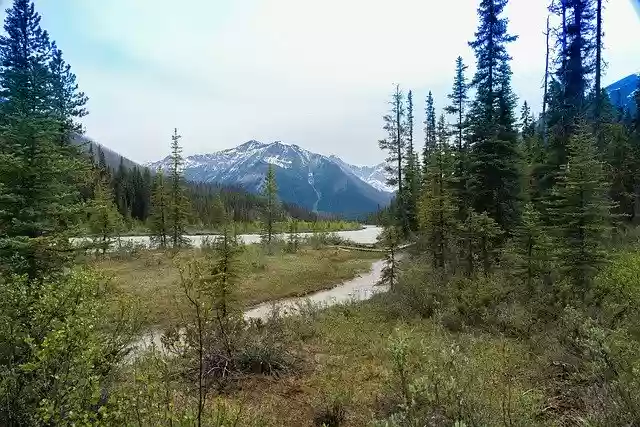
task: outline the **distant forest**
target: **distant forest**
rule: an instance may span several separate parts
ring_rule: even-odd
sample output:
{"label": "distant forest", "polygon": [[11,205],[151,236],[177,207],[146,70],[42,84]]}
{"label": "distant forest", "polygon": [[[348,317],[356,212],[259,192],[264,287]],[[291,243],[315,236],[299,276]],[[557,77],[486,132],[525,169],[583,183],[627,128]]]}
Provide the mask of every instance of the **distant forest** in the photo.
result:
{"label": "distant forest", "polygon": [[[240,187],[222,185],[215,183],[186,182],[186,192],[191,210],[189,221],[193,226],[211,228],[217,227],[223,222],[226,211],[234,222],[251,222],[260,220],[265,206],[264,196],[251,193]],[[105,153],[99,144],[87,142],[89,156],[95,168],[102,171],[111,188],[114,202],[118,210],[130,227],[136,222],[146,223],[151,213],[152,195],[154,175],[149,169],[130,162],[121,157],[118,166],[114,167],[105,157]],[[307,221],[334,219],[336,216],[320,215],[293,204],[281,203],[281,216]],[[84,195],[88,200],[93,197],[91,189],[86,189]]]}

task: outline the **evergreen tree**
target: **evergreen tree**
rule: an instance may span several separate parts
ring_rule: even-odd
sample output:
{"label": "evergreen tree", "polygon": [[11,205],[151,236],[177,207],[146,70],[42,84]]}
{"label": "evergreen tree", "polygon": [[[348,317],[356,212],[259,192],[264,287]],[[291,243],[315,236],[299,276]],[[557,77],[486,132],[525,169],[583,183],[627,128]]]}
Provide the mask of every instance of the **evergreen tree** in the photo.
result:
{"label": "evergreen tree", "polygon": [[462,153],[464,146],[466,125],[465,118],[466,108],[468,101],[468,85],[466,81],[465,72],[469,66],[464,65],[462,57],[459,56],[456,60],[456,73],[451,93],[447,96],[451,103],[445,109],[446,113],[453,115],[456,121],[453,126],[454,130],[456,147],[458,153]]}
{"label": "evergreen tree", "polygon": [[470,156],[467,137],[468,122],[466,118],[469,85],[466,80],[465,72],[468,67],[464,64],[462,58],[458,57],[456,61],[456,72],[451,93],[448,96],[450,103],[445,109],[446,112],[454,116],[456,121],[453,125],[453,134],[455,138],[456,153],[454,157],[454,169],[456,196],[456,200],[458,211],[458,220],[463,221],[468,214],[468,211],[472,203],[472,195],[470,192],[470,182],[469,178],[470,168]]}
{"label": "evergreen tree", "polygon": [[221,225],[224,223],[226,216],[225,207],[219,192],[214,198],[211,204],[210,214],[208,220],[210,225],[216,227]]}
{"label": "evergreen tree", "polygon": [[412,91],[409,91],[407,97],[407,114],[405,127],[406,131],[406,149],[404,155],[404,195],[405,197],[404,204],[406,208],[409,229],[413,231],[417,230],[417,199],[419,198],[420,186],[420,169],[418,157],[414,147],[413,138],[414,117],[413,112],[413,100]]}
{"label": "evergreen tree", "polygon": [[514,244],[512,248],[515,263],[514,274],[521,279],[529,291],[533,291],[536,281],[547,278],[551,270],[551,264],[552,243],[550,238],[545,231],[540,215],[536,210],[533,204],[527,203],[524,208],[521,223],[514,229]]}
{"label": "evergreen tree", "polygon": [[51,59],[51,45],[47,32],[40,27],[40,16],[35,10],[33,3],[29,0],[14,0],[13,6],[7,10],[4,27],[6,35],[0,36],[0,97],[3,101],[1,105],[5,124],[19,120],[21,114],[34,118],[42,119],[51,109],[51,99],[49,63]]}
{"label": "evergreen tree", "polygon": [[379,147],[388,152],[388,156],[386,160],[385,170],[388,175],[387,180],[387,184],[393,187],[397,187],[396,203],[397,207],[396,220],[402,231],[405,236],[408,234],[409,228],[408,217],[405,202],[405,188],[403,179],[404,167],[403,162],[405,158],[406,144],[406,132],[404,120],[405,115],[404,96],[398,84],[396,86],[390,102],[391,107],[390,112],[383,117],[384,125],[383,129],[388,133],[387,138],[379,141]]}
{"label": "evergreen tree", "polygon": [[88,100],[87,96],[82,92],[80,92],[76,81],[76,77],[71,71],[70,65],[64,61],[61,50],[54,43],[52,46],[52,58],[49,65],[52,78],[52,98],[53,116],[58,123],[59,131],[59,136],[61,143],[68,143],[74,135],[83,133],[81,124],[77,120],[87,115],[88,113],[85,107]]}
{"label": "evergreen tree", "polygon": [[496,222],[485,212],[478,214],[472,210],[463,225],[463,234],[469,238],[468,264],[467,267],[468,274],[473,274],[476,270],[476,263],[481,263],[483,274],[488,277],[499,254],[499,241],[503,232]]}
{"label": "evergreen tree", "polygon": [[264,211],[264,215],[262,227],[262,241],[266,246],[269,254],[273,253],[273,245],[275,238],[275,232],[274,227],[277,216],[278,209],[277,186],[275,175],[275,171],[272,164],[269,164],[268,166],[263,189],[263,195],[266,200]]}
{"label": "evergreen tree", "polygon": [[297,253],[300,243],[299,224],[297,219],[291,219],[288,223],[287,249],[288,252],[293,253]]}
{"label": "evergreen tree", "polygon": [[73,254],[68,238],[72,228],[84,214],[79,191],[89,164],[70,144],[60,144],[57,135],[59,117],[52,116],[52,80],[49,67],[50,45],[47,33],[39,27],[40,17],[29,0],[16,0],[7,13],[5,24],[5,35],[0,36],[0,144],[0,239],[0,269],[28,274],[31,279],[62,271]]}
{"label": "evergreen tree", "polygon": [[437,144],[436,125],[436,115],[433,96],[430,90],[429,92],[426,101],[424,128],[425,134],[425,141],[422,158],[423,162],[423,173],[426,173],[426,169],[428,165],[430,153],[431,153]]}
{"label": "evergreen tree", "polygon": [[89,227],[90,231],[94,236],[94,241],[98,244],[96,245],[104,254],[112,243],[112,237],[120,232],[123,227],[122,217],[119,213],[114,203],[111,189],[108,183],[98,177],[94,189],[94,197],[91,203],[89,214]]}
{"label": "evergreen tree", "polygon": [[613,211],[619,219],[632,220],[636,214],[635,210],[636,188],[640,179],[640,173],[637,147],[634,147],[632,137],[622,123],[601,123],[601,132],[595,134],[604,138],[606,164],[605,164],[607,180],[611,184],[609,195],[615,206]]}
{"label": "evergreen tree", "polygon": [[177,248],[188,244],[188,240],[184,237],[188,216],[188,201],[185,194],[183,171],[184,160],[182,156],[182,149],[179,142],[181,137],[175,128],[171,144],[171,162],[169,174],[169,203],[168,220],[172,247]]}
{"label": "evergreen tree", "polygon": [[398,281],[399,273],[400,273],[398,263],[398,251],[399,243],[401,240],[401,232],[396,226],[391,226],[385,228],[379,238],[382,244],[386,249],[385,261],[381,273],[380,278],[377,284],[389,286],[390,291],[394,289]]}
{"label": "evergreen tree", "polygon": [[158,170],[154,180],[151,204],[151,212],[149,220],[149,227],[151,234],[151,240],[162,249],[168,248],[170,229],[169,219],[170,201],[170,197],[166,182],[162,170]]}
{"label": "evergreen tree", "polygon": [[128,171],[124,164],[124,160],[122,156],[120,156],[119,166],[113,178],[114,182],[113,184],[115,201],[119,211],[123,217],[127,215],[130,207],[128,198],[127,198],[129,182]]}
{"label": "evergreen tree", "polygon": [[559,18],[560,26],[555,32],[557,36],[556,47],[557,52],[555,77],[550,88],[548,125],[550,129],[549,177],[547,179],[548,185],[552,185],[554,181],[554,176],[567,161],[569,139],[575,131],[578,120],[584,114],[586,107],[585,98],[589,79],[594,69],[593,53],[595,45],[594,41],[595,23],[594,0],[554,0],[549,10]]}
{"label": "evergreen tree", "polygon": [[520,133],[522,138],[524,139],[532,137],[535,133],[535,121],[530,108],[526,100],[522,107],[521,111],[520,126],[521,126]]}
{"label": "evergreen tree", "polygon": [[560,260],[563,272],[572,280],[577,294],[583,295],[591,286],[593,277],[607,258],[603,245],[610,230],[612,206],[608,198],[608,187],[603,166],[596,153],[594,136],[586,125],[582,125],[576,135],[572,137],[570,142],[568,163],[563,168],[554,191],[554,201],[550,208],[554,218],[554,226],[558,240],[557,244],[560,249]]}
{"label": "evergreen tree", "polygon": [[456,226],[456,217],[457,209],[454,195],[453,156],[448,143],[448,134],[443,114],[438,121],[437,130],[437,144],[431,151],[420,202],[420,224],[429,246],[434,266],[443,269],[448,258]]}
{"label": "evergreen tree", "polygon": [[517,39],[507,33],[507,18],[500,17],[508,0],[483,0],[478,10],[480,22],[475,41],[469,43],[476,53],[477,69],[472,84],[476,89],[476,97],[472,104],[470,112],[470,139],[472,146],[470,166],[470,185],[474,198],[474,209],[479,212],[486,212],[503,228],[508,231],[517,223],[519,214],[518,201],[521,183],[520,159],[517,147],[517,134],[514,114],[515,100],[510,83],[511,78],[510,59],[506,49],[507,44]]}

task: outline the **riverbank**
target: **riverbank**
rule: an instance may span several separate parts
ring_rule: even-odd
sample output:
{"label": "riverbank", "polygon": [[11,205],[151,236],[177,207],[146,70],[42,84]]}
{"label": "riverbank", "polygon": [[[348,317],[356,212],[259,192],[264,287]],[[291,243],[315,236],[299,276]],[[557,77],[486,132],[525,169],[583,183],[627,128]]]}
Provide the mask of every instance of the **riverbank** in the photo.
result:
{"label": "riverbank", "polygon": [[[335,286],[370,270],[372,262],[380,258],[380,253],[361,251],[347,251],[336,248],[325,248],[315,249],[305,247],[292,254],[280,252],[267,256],[260,246],[247,245],[240,254],[236,263],[238,280],[235,292],[241,307],[251,307],[263,302],[302,296]],[[186,309],[187,303],[179,284],[179,266],[190,260],[199,259],[204,256],[199,249],[183,249],[177,253],[145,250],[124,259],[112,257],[90,262],[94,268],[110,278],[117,292],[137,307],[139,318],[144,325],[158,327],[169,325],[180,319],[180,313]]]}

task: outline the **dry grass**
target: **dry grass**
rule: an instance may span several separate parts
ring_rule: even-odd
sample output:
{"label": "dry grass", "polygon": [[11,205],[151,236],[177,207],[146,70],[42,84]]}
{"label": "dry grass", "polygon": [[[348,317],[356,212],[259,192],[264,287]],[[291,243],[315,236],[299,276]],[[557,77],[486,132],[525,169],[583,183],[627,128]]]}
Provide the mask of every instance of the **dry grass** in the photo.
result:
{"label": "dry grass", "polygon": [[[249,246],[238,256],[238,273],[240,281],[236,290],[240,305],[246,307],[262,302],[292,296],[300,296],[315,291],[332,287],[341,282],[369,270],[372,260],[380,258],[380,254],[327,248],[315,250],[305,248],[294,254],[279,253],[271,256],[265,255],[258,246]],[[179,285],[179,273],[178,266],[203,255],[201,251],[196,249],[187,249],[174,254],[157,251],[142,251],[138,256],[128,259],[107,259],[96,261],[92,265],[112,279],[115,287],[139,307],[139,315],[147,325],[166,325],[179,318],[181,312],[186,304]]]}
{"label": "dry grass", "polygon": [[505,372],[519,379],[508,385],[513,399],[517,399],[528,390],[525,396],[533,401],[539,395],[528,383],[526,372],[535,364],[522,344],[515,341],[488,335],[450,334],[430,320],[396,321],[385,316],[376,301],[343,307],[337,307],[321,312],[311,324],[314,330],[313,337],[301,340],[306,366],[302,371],[283,378],[255,377],[244,380],[239,391],[227,397],[232,402],[246,407],[249,411],[259,413],[274,426],[312,426],[314,415],[337,395],[343,398],[346,417],[344,426],[369,426],[372,420],[396,408],[400,401],[398,390],[392,371],[389,350],[390,337],[402,331],[411,339],[410,365],[414,376],[430,375],[425,368],[433,358],[450,351],[453,346],[459,349],[460,357],[464,359],[471,385],[460,385],[469,398],[478,399],[487,406],[480,410],[500,414],[507,391]]}

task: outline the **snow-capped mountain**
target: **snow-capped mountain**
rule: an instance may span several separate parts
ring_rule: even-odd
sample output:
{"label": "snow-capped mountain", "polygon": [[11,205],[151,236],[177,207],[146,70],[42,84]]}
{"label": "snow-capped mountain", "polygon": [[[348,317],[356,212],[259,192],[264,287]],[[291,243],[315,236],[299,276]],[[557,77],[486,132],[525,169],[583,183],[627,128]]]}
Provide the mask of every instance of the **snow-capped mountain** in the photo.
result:
{"label": "snow-capped mountain", "polygon": [[632,74],[610,85],[605,88],[613,104],[619,107],[627,109],[633,113],[636,111],[635,98],[635,93],[638,88],[638,83],[640,79],[640,73]]}
{"label": "snow-capped mountain", "polygon": [[391,193],[397,190],[386,183],[387,177],[384,168],[384,162],[374,166],[360,166],[348,164],[336,156],[332,155],[328,158],[333,161],[344,169],[344,170],[352,173],[375,188],[381,191]]}
{"label": "snow-capped mountain", "polygon": [[[393,195],[385,184],[381,165],[370,167],[352,166],[333,156],[329,157],[308,151],[294,144],[286,144],[279,141],[271,143],[263,143],[253,140],[236,147],[209,154],[194,155],[186,158],[184,172],[187,180],[205,182],[214,182],[230,185],[239,185],[252,192],[258,192],[262,190],[268,164],[274,164],[279,197],[284,201],[296,204],[317,212],[334,213],[352,217],[375,210],[387,204]],[[167,169],[170,163],[169,157],[147,165],[153,169]]]}

